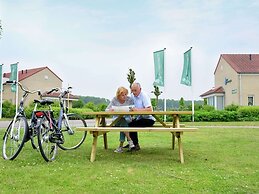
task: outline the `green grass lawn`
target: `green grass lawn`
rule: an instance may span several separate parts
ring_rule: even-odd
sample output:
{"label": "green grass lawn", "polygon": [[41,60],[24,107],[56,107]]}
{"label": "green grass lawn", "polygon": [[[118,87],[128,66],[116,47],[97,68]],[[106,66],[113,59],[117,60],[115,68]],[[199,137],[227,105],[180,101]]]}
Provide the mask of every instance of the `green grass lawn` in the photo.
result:
{"label": "green grass lawn", "polygon": [[[99,137],[96,160],[93,164],[89,161],[92,141],[92,137],[89,135],[84,143],[79,149],[72,151],[64,151],[60,150],[55,161],[51,163],[46,163],[41,157],[40,153],[32,149],[28,142],[24,149],[14,161],[6,161],[0,158],[0,193],[111,193],[226,193],[259,193],[259,129],[243,128],[207,128],[202,127],[196,132],[187,132],[183,134],[183,140],[185,163],[181,164],[179,161],[178,150],[171,150],[171,137],[169,133],[139,133],[139,138],[141,146],[141,151],[134,153],[125,153],[119,154],[112,152],[118,145],[119,133],[108,133],[108,141],[109,149],[104,151],[102,138]],[[204,126],[215,125],[215,123],[203,123]],[[0,130],[1,138],[4,130]],[[186,125],[193,125],[193,123],[186,123]],[[218,125],[224,126],[225,122]],[[2,146],[2,137],[0,142]]]}

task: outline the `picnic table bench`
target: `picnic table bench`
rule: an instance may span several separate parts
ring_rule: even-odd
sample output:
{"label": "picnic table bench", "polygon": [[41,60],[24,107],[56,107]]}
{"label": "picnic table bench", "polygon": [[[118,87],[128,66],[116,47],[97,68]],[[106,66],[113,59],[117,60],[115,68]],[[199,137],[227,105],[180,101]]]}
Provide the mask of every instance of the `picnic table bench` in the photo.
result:
{"label": "picnic table bench", "polygon": [[[90,132],[93,136],[92,150],[91,151],[90,162],[94,162],[96,157],[97,145],[98,136],[103,135],[104,143],[104,148],[108,150],[107,135],[108,132],[121,132],[125,131],[130,132],[170,132],[172,135],[172,149],[176,148],[175,147],[175,136],[178,141],[178,146],[180,162],[184,163],[183,147],[181,137],[183,134],[183,132],[192,132],[197,131],[197,128],[193,128],[185,127],[180,123],[180,115],[192,114],[191,111],[138,111],[126,112],[117,112],[111,111],[113,112],[88,112],[83,114],[88,115],[95,115],[95,126],[91,127],[78,127],[77,130],[82,131],[86,131]],[[154,127],[112,127],[125,115],[151,115],[155,118],[157,123]],[[171,115],[173,119],[171,123],[165,122],[159,118],[159,115]],[[113,115],[119,116],[108,125],[105,119]]]}

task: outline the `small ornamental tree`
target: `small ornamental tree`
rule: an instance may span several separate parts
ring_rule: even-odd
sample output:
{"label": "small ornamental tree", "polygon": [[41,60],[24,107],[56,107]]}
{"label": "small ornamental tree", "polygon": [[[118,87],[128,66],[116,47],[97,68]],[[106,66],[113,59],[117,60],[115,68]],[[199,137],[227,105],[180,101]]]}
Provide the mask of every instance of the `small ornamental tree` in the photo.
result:
{"label": "small ornamental tree", "polygon": [[185,103],[183,97],[181,97],[179,103],[179,110],[184,110],[185,108]]}
{"label": "small ornamental tree", "polygon": [[151,91],[152,94],[153,92],[156,97],[156,104],[155,102],[156,106],[155,106],[157,110],[158,101],[158,97],[162,94],[162,91],[160,91],[158,86],[154,85],[154,91]]}
{"label": "small ornamental tree", "polygon": [[127,75],[127,79],[130,84],[130,89],[132,85],[136,79],[135,77],[135,73],[130,67],[129,72]]}

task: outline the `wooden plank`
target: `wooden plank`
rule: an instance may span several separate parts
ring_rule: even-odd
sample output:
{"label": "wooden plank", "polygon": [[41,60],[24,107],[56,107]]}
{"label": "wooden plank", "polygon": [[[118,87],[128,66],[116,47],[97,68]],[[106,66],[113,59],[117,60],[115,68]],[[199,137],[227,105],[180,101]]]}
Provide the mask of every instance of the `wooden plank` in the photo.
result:
{"label": "wooden plank", "polygon": [[77,127],[76,130],[83,131],[90,131],[107,132],[118,132],[122,131],[133,132],[186,132],[196,131],[199,129],[197,128],[187,128],[189,127],[181,128],[173,128],[155,127],[141,127],[143,128],[137,127],[135,128],[131,127]]}
{"label": "wooden plank", "polygon": [[[152,126],[155,127],[162,127],[163,125],[159,123],[156,123]],[[171,123],[165,123],[166,126],[164,127],[173,127],[173,124]],[[180,128],[184,128],[185,126],[185,124],[180,124]]]}

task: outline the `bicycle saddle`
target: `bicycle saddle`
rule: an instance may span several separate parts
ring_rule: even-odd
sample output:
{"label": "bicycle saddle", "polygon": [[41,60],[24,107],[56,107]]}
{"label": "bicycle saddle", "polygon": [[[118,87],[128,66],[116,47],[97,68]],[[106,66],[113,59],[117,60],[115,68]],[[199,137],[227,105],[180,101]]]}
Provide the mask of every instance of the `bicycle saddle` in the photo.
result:
{"label": "bicycle saddle", "polygon": [[41,100],[34,99],[34,103],[40,103],[42,105],[49,105],[55,103],[52,101],[47,99]]}

